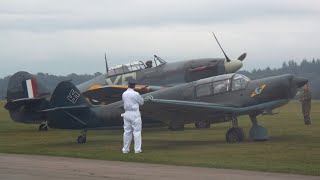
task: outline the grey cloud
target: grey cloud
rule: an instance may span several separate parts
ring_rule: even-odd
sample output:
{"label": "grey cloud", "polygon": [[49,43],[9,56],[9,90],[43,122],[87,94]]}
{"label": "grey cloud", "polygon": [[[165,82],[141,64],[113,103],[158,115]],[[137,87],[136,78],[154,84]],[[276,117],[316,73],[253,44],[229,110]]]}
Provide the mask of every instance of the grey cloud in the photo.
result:
{"label": "grey cloud", "polygon": [[[73,7],[71,2],[65,7],[60,9],[61,4],[55,4],[55,7],[33,10],[35,9],[6,9],[0,8],[0,30],[44,31],[57,31],[69,29],[90,29],[113,28],[122,28],[148,26],[167,26],[181,24],[188,24],[193,25],[219,23],[228,23],[246,21],[253,19],[258,19],[262,17],[272,17],[291,16],[292,18],[300,16],[320,16],[319,11],[315,9],[300,8],[296,6],[277,6],[271,3],[259,3],[252,1],[247,1],[250,3],[241,3],[237,1],[228,1],[232,3],[217,3],[214,1],[206,1],[202,5],[201,2],[188,4],[181,1],[172,5],[169,3],[155,4],[155,7],[148,1],[126,1],[126,3],[109,5],[108,3],[101,3],[101,1],[93,1],[92,4],[97,3],[97,5],[83,4],[72,1],[75,5]],[[48,5],[54,5],[50,0]]]}
{"label": "grey cloud", "polygon": [[110,59],[110,66],[135,60],[151,58],[154,53],[159,55],[170,62],[183,59],[209,57],[222,57],[222,53],[212,38],[210,31],[214,30],[218,35],[228,55],[235,58],[244,52],[248,52],[244,69],[272,67],[280,66],[282,61],[291,59],[300,60],[301,58],[318,55],[320,24],[316,23],[319,18],[320,1],[308,0],[304,1],[280,0],[256,1],[258,0],[228,1],[200,0],[196,1],[174,0],[164,0],[158,1],[142,0],[110,1],[92,0],[88,1],[82,0],[55,1],[49,0],[30,0],[26,1],[10,0],[0,0],[0,60],[2,64],[0,68],[0,76],[11,74],[19,70],[25,70],[33,72],[48,72],[56,74],[66,74],[70,72],[83,73],[90,73],[98,71],[104,71],[104,62],[103,55],[106,50]]}

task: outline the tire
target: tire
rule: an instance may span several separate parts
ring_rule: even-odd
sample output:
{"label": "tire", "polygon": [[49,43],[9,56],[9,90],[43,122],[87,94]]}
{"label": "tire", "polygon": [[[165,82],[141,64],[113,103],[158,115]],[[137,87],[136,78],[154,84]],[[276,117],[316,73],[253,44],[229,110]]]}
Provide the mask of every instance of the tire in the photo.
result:
{"label": "tire", "polygon": [[77,140],[79,144],[87,143],[86,142],[86,137],[84,136],[79,136]]}
{"label": "tire", "polygon": [[244,140],[244,131],[241,129],[243,128],[233,127],[229,129],[226,134],[226,140],[228,143],[232,143],[241,142]]}
{"label": "tire", "polygon": [[196,123],[195,124],[196,128],[204,129],[205,128],[210,128],[210,124],[211,125],[208,121],[200,121]]}

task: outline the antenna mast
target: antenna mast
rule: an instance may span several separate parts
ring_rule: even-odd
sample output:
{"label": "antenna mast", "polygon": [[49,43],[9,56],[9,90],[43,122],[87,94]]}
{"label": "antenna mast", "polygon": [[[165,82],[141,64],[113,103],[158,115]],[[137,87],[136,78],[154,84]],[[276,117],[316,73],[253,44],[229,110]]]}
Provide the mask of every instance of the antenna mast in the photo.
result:
{"label": "antenna mast", "polygon": [[107,76],[108,74],[108,70],[109,72],[107,59],[106,57],[106,54],[105,52],[105,58],[106,70]]}

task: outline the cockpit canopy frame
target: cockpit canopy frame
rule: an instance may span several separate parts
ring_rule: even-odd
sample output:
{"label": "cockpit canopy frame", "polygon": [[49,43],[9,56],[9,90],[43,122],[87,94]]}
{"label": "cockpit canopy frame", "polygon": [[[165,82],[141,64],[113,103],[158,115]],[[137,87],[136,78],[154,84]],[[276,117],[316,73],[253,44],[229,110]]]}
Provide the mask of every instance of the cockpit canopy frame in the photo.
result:
{"label": "cockpit canopy frame", "polygon": [[[124,74],[137,71],[140,71],[147,68],[146,64],[142,61],[135,61],[130,63],[119,65],[112,67],[109,70],[108,68],[107,75],[108,77],[111,76],[117,75]],[[166,61],[159,57],[155,55],[154,54],[154,59],[155,67],[161,66],[164,64],[166,64]]]}
{"label": "cockpit canopy frame", "polygon": [[213,94],[217,94],[224,93],[230,91],[235,91],[243,89],[245,89],[247,85],[250,80],[249,78],[241,74],[224,74],[226,75],[215,76],[215,77],[203,79],[198,81],[195,85],[195,94],[197,97],[201,97],[208,96]]}

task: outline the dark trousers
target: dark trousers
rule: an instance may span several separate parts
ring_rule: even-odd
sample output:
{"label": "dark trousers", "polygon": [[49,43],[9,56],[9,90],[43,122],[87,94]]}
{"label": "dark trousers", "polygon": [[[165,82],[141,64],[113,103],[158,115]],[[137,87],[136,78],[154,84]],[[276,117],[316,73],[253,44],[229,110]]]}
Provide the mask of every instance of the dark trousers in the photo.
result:
{"label": "dark trousers", "polygon": [[311,124],[310,115],[311,106],[311,102],[303,102],[302,105],[302,112],[304,117],[304,121],[306,125]]}

